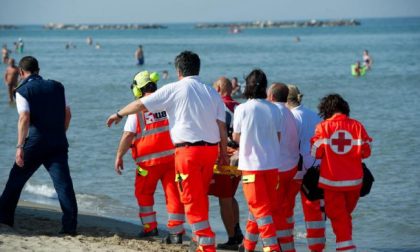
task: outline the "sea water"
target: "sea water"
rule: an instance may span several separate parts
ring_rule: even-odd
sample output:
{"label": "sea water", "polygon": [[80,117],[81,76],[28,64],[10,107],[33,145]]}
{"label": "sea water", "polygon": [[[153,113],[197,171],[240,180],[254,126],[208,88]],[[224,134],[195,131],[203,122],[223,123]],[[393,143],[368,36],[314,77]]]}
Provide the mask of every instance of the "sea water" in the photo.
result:
{"label": "sea water", "polygon": [[[24,54],[11,53],[17,60],[26,55],[33,55],[39,59],[42,77],[60,81],[65,85],[68,105],[72,108],[72,119],[68,135],[70,145],[69,161],[80,210],[138,223],[138,209],[133,190],[135,166],[128,152],[124,160],[125,169],[121,177],[114,172],[114,158],[123,127],[123,123],[108,129],[105,124],[107,117],[132,100],[129,87],[136,72],[143,70],[169,72],[169,79],[160,81],[160,85],[177,80],[173,63],[175,56],[183,50],[191,50],[199,54],[202,62],[200,76],[205,83],[212,84],[219,76],[236,77],[243,83],[243,79],[253,68],[260,68],[267,73],[269,82],[280,82],[297,84],[304,95],[303,104],[315,111],[320,98],[328,93],[338,92],[350,103],[352,117],[362,121],[373,140],[372,155],[366,162],[376,178],[371,194],[360,200],[353,214],[353,238],[361,251],[420,251],[420,170],[417,163],[420,153],[420,18],[399,19],[372,19],[362,20],[362,26],[348,27],[278,29],[247,29],[238,34],[230,34],[226,29],[195,29],[193,24],[174,24],[163,30],[111,31],[98,30],[92,31],[49,31],[37,26],[25,26],[15,30],[0,31],[0,44],[6,43],[11,50],[15,41],[22,37],[25,44]],[[3,189],[15,156],[17,114],[15,106],[8,104],[6,87],[0,87],[0,188]],[[42,167],[28,182],[22,194],[22,199],[59,206],[48,172]],[[364,49],[368,49],[373,60],[373,68],[364,77],[356,78],[351,76],[350,65],[360,60]],[[226,241],[226,235],[220,218],[217,199],[210,197],[210,221],[219,242]],[[301,207],[298,199],[295,211],[296,229],[296,243],[303,249],[305,242],[305,230]],[[165,199],[159,185],[155,197],[155,208],[158,213],[158,221],[163,225],[166,219]],[[240,185],[236,197],[240,205],[241,225],[244,230],[248,211]],[[145,53],[145,66],[135,66],[134,52],[139,43],[143,45]],[[327,221],[327,251],[335,251],[335,242],[330,223]],[[93,38],[94,46],[89,46],[84,42],[89,35]],[[72,42],[76,48],[65,49],[65,44]],[[95,49],[95,42],[100,43],[101,49]],[[6,66],[1,64],[0,73],[4,72]],[[297,35],[301,41],[295,42]]]}

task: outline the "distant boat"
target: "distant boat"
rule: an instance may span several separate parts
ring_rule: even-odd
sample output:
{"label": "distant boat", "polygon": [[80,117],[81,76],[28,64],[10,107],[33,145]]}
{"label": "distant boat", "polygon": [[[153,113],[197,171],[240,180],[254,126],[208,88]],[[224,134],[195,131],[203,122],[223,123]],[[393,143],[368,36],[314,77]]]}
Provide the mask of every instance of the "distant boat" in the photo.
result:
{"label": "distant boat", "polygon": [[240,28],[238,27],[240,26],[231,26],[230,29],[230,31],[228,31],[232,34],[237,34],[241,32]]}

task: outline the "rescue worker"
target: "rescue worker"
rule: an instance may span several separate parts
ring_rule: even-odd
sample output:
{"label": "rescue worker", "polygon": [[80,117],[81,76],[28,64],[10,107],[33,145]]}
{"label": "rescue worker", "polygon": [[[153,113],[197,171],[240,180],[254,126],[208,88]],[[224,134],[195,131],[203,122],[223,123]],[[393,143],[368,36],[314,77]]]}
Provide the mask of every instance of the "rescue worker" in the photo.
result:
{"label": "rescue worker", "polygon": [[136,100],[108,118],[106,125],[110,126],[114,123],[119,123],[124,116],[142,111],[156,112],[166,110],[170,124],[170,134],[175,147],[175,161],[176,175],[182,203],[184,203],[186,215],[194,233],[193,240],[190,244],[190,251],[215,251],[215,235],[210,226],[208,219],[209,210],[208,189],[213,173],[213,167],[217,160],[219,165],[228,165],[226,131],[224,106],[220,96],[212,87],[204,84],[198,76],[200,69],[200,59],[198,55],[189,51],[183,51],[174,59],[179,81],[167,84],[149,96]]}
{"label": "rescue worker", "polygon": [[[296,188],[294,190],[297,194],[301,187],[303,177],[308,169],[314,166],[318,166],[320,162],[310,155],[310,140],[314,133],[316,125],[321,121],[321,118],[313,111],[305,107],[301,103],[303,96],[296,85],[288,85],[289,93],[287,99],[287,106],[291,111],[296,121],[299,141],[299,147],[300,157],[298,171],[294,179]],[[307,235],[306,234],[308,249],[313,252],[321,252],[325,247],[325,225],[324,200],[319,200],[311,201],[306,198],[305,194],[301,192],[300,195]]]}
{"label": "rescue worker", "polygon": [[353,119],[349,118],[350,110],[348,103],[338,94],[330,94],[322,98],[318,106],[319,114],[324,120],[316,126],[315,133],[311,140],[312,149],[311,153],[316,159],[321,159],[319,183],[318,184],[324,191],[325,208],[327,217],[330,219],[333,231],[336,236],[336,251],[356,251],[356,246],[352,239],[352,212],[356,207],[360,194],[363,178],[362,159],[369,157],[371,153],[370,144],[372,140],[361,123]]}
{"label": "rescue worker", "polygon": [[293,115],[290,110],[286,107],[287,98],[289,93],[288,88],[284,83],[273,83],[268,90],[268,100],[272,102],[278,108],[282,123],[281,134],[279,157],[280,161],[279,166],[279,186],[277,199],[279,206],[280,221],[277,227],[277,236],[283,252],[295,252],[293,233],[294,229],[294,216],[293,211],[295,203],[295,197],[300,188],[295,186],[294,178],[297,172],[299,157],[299,142],[296,123]]}
{"label": "rescue worker", "polygon": [[246,77],[246,86],[244,91],[244,95],[248,100],[237,107],[234,116],[234,125],[233,140],[239,144],[239,168],[242,172],[243,191],[250,211],[246,227],[246,231],[243,243],[239,248],[239,251],[254,251],[259,237],[261,238],[264,251],[280,251],[276,233],[276,224],[278,220],[277,194],[277,190],[279,186],[278,175],[280,144],[281,119],[280,114],[276,106],[266,100],[267,79],[265,73],[261,70],[255,69]]}
{"label": "rescue worker", "polygon": [[[213,195],[217,197],[219,201],[220,211],[221,217],[227,233],[228,235],[228,241],[225,243],[217,244],[217,249],[232,250],[238,251],[238,246],[242,243],[243,235],[239,223],[240,218],[239,213],[239,206],[237,201],[234,197],[241,179],[240,172],[236,174],[228,173],[213,174],[213,179],[211,185],[210,183],[209,195]],[[225,77],[220,77],[214,84],[213,86],[219,94],[220,94],[225,105],[226,115],[226,120],[229,142],[227,151],[230,158],[230,162],[231,166],[237,166],[237,147],[235,143],[230,140],[232,136],[233,126],[233,117],[235,108],[240,104],[231,97],[233,87],[231,81]]]}
{"label": "rescue worker", "polygon": [[[128,116],[116,155],[115,162],[115,171],[120,175],[124,168],[123,161],[123,157],[131,146],[132,156],[138,166],[136,170],[135,181],[135,194],[139,207],[139,216],[143,225],[143,229],[138,236],[143,237],[158,236],[156,213],[153,209],[154,203],[154,195],[158,181],[160,180],[165,194],[166,205],[168,213],[168,219],[167,226],[169,233],[162,241],[169,244],[174,243],[181,244],[184,231],[183,223],[185,222],[184,207],[180,200],[180,198],[175,180],[174,146],[170,138],[168,117],[165,111],[160,111],[155,113],[147,112],[141,112]],[[142,71],[135,75],[131,89],[136,99],[147,96],[156,91],[159,75],[155,72]]]}

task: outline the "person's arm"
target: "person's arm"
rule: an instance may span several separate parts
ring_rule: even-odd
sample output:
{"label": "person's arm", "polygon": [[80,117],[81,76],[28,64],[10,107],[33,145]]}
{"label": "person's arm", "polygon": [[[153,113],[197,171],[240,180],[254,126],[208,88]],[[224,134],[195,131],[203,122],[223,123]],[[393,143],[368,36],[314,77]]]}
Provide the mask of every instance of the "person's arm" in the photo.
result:
{"label": "person's arm", "polygon": [[8,70],[7,68],[4,74],[4,84],[7,85],[8,85],[9,81],[8,83]]}
{"label": "person's arm", "polygon": [[18,135],[16,151],[16,160],[15,158],[16,163],[19,167],[23,167],[24,165],[24,156],[23,147],[25,140],[26,136],[28,135],[28,131],[30,122],[30,113],[25,111],[20,113],[19,112],[18,129]]}
{"label": "person's arm", "polygon": [[69,106],[66,106],[65,111],[66,109],[65,114],[65,130],[67,131],[69,127],[71,119],[71,110]]}
{"label": "person's arm", "polygon": [[361,156],[362,154],[362,159],[368,158],[371,154],[371,146],[372,138],[370,138],[366,131],[364,127],[362,127],[362,146],[361,151],[362,149]]}
{"label": "person's arm", "polygon": [[232,136],[232,140],[236,142],[238,145],[240,141],[240,135],[242,134],[238,133],[233,133]]}
{"label": "person's arm", "polygon": [[326,143],[326,141],[328,140],[323,138],[322,130],[320,125],[319,123],[316,127],[314,135],[311,139],[311,155],[317,159],[321,159],[324,155],[324,150]]}
{"label": "person's arm", "polygon": [[132,102],[116,113],[109,116],[107,120],[107,126],[110,127],[111,127],[112,124],[117,124],[121,121],[123,117],[130,114],[134,114],[138,112],[147,112],[147,109],[142,102],[141,99],[139,99]]}
{"label": "person's arm", "polygon": [[219,120],[217,120],[217,124],[219,129],[220,137],[221,139],[219,145],[219,166],[224,165],[228,165],[229,163],[229,158],[227,154],[227,135],[226,124],[223,122]]}
{"label": "person's arm", "polygon": [[121,175],[124,168],[123,163],[123,157],[130,148],[132,142],[135,136],[135,133],[127,131],[124,131],[121,138],[118,149],[116,155],[114,168],[117,174]]}

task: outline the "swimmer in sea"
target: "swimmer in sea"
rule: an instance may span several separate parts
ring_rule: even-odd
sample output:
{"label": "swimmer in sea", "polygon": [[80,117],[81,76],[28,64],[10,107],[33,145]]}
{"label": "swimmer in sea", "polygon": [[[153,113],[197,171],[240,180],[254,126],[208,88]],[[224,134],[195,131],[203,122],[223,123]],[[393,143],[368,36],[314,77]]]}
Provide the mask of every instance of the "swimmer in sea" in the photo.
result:
{"label": "swimmer in sea", "polygon": [[142,45],[139,45],[135,52],[135,58],[137,61],[137,65],[143,65],[144,63],[144,56],[143,52]]}
{"label": "swimmer in sea", "polygon": [[368,50],[364,50],[363,53],[363,59],[364,65],[368,71],[369,70],[371,69],[372,62],[373,63],[372,59],[369,54]]}

